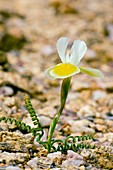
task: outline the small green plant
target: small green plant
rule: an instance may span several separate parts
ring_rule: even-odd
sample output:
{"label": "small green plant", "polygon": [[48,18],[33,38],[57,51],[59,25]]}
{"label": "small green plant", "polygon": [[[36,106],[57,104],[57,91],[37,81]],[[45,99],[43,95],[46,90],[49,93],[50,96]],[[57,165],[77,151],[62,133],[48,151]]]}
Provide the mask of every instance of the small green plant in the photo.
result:
{"label": "small green plant", "polygon": [[90,140],[90,139],[94,140],[92,136],[88,135],[84,136],[69,136],[62,140],[58,140],[52,139],[55,128],[58,122],[64,108],[68,94],[69,89],[70,87],[71,77],[76,74],[80,72],[87,74],[94,77],[103,77],[103,75],[100,70],[90,68],[86,68],[78,65],[83,57],[87,49],[86,43],[80,40],[75,40],[71,49],[71,50],[66,53],[66,51],[68,43],[68,39],[64,37],[59,39],[57,43],[57,47],[58,53],[61,59],[62,63],[58,64],[57,65],[46,70],[46,74],[49,78],[53,79],[58,78],[63,79],[61,87],[60,101],[60,105],[59,109],[58,114],[55,115],[50,126],[48,136],[48,140],[46,141],[42,141],[41,139],[44,133],[40,123],[33,107],[28,96],[26,94],[24,97],[25,104],[28,111],[30,115],[34,125],[37,127],[33,128],[32,128],[24,123],[15,119],[3,117],[0,118],[0,122],[1,121],[7,122],[10,121],[10,123],[15,123],[17,127],[21,130],[23,130],[33,134],[34,137],[36,137],[36,141],[40,144],[41,144],[48,150],[48,154],[50,152],[54,152],[58,151],[65,152],[70,149],[74,151],[85,148],[92,148],[96,147],[89,144],[85,144],[81,141]]}
{"label": "small green plant", "polygon": [[60,110],[59,108],[58,114],[54,117],[54,118],[50,126],[48,138],[48,152],[50,152],[52,146],[50,145],[52,144],[51,141],[53,134],[55,128],[61,115],[65,105],[69,89],[70,85],[71,77],[76,74],[80,72],[87,74],[94,77],[103,77],[103,76],[102,72],[96,69],[83,67],[84,66],[78,66],[78,65],[83,57],[87,50],[87,47],[85,42],[80,40],[75,40],[71,49],[72,50],[66,52],[67,47],[68,43],[68,39],[65,37],[63,37],[59,39],[57,43],[57,48],[59,56],[62,62],[63,63],[57,64],[57,65],[46,70],[46,74],[49,78],[54,79],[58,78],[63,79],[61,89]]}

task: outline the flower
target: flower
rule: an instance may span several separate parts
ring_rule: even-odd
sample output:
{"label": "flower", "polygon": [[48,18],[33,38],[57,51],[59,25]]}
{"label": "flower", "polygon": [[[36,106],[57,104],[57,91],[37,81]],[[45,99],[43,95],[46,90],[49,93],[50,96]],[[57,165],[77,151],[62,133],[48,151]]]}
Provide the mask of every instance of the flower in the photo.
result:
{"label": "flower", "polygon": [[83,57],[87,50],[87,46],[85,42],[80,40],[75,40],[70,51],[67,51],[68,42],[68,38],[64,37],[61,37],[57,42],[57,48],[60,59],[61,59],[62,63],[57,64],[56,66],[50,67],[50,68],[46,70],[46,74],[49,78],[53,79],[57,78],[61,78],[62,79],[70,77],[80,72],[87,74],[94,77],[103,77],[103,76],[102,72],[97,69],[83,67],[78,65]]}

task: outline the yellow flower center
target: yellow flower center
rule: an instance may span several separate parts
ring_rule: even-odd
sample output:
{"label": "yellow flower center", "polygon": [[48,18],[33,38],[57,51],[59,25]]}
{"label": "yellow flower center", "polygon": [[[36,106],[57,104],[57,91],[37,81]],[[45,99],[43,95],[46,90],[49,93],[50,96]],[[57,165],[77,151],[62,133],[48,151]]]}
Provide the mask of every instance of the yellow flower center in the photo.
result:
{"label": "yellow flower center", "polygon": [[56,65],[51,71],[51,73],[60,77],[61,75],[61,77],[65,76],[69,76],[70,75],[71,77],[72,74],[77,72],[77,74],[79,70],[77,66],[76,68],[76,66],[69,63],[63,63]]}

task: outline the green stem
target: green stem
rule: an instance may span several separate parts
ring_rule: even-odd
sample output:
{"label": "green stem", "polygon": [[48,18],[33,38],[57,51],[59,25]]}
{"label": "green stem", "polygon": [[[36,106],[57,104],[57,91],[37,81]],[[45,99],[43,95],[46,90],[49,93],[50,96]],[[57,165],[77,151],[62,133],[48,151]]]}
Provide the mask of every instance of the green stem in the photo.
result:
{"label": "green stem", "polygon": [[64,108],[66,101],[70,85],[71,77],[64,79],[62,83],[61,90],[60,101],[61,99],[60,104],[60,108],[57,115],[56,115],[52,121],[52,122],[49,129],[48,140],[48,152],[52,151],[51,150],[51,141],[54,131],[55,128],[57,123],[58,123],[60,117]]}

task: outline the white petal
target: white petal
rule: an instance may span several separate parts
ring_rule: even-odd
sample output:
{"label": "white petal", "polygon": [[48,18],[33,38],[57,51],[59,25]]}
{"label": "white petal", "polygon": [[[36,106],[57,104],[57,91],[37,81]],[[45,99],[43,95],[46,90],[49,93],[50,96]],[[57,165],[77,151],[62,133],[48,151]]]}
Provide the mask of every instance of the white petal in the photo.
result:
{"label": "white petal", "polygon": [[95,77],[104,77],[103,73],[99,70],[97,69],[89,68],[83,67],[79,67],[81,72],[89,75]]}
{"label": "white petal", "polygon": [[71,49],[70,63],[76,65],[78,65],[80,61],[83,57],[87,50],[87,47],[85,42],[80,40],[75,40]]}
{"label": "white petal", "polygon": [[67,51],[66,56],[66,63],[70,63],[70,55],[69,57],[70,51]]}
{"label": "white petal", "polygon": [[55,77],[53,77],[50,73],[50,71],[55,67],[51,67],[45,70],[45,75],[50,79],[55,79]]}
{"label": "white petal", "polygon": [[68,44],[68,38],[64,37],[60,38],[57,42],[57,48],[59,56],[60,57],[62,62],[65,63],[66,61],[66,56],[65,58],[66,53],[66,49]]}

